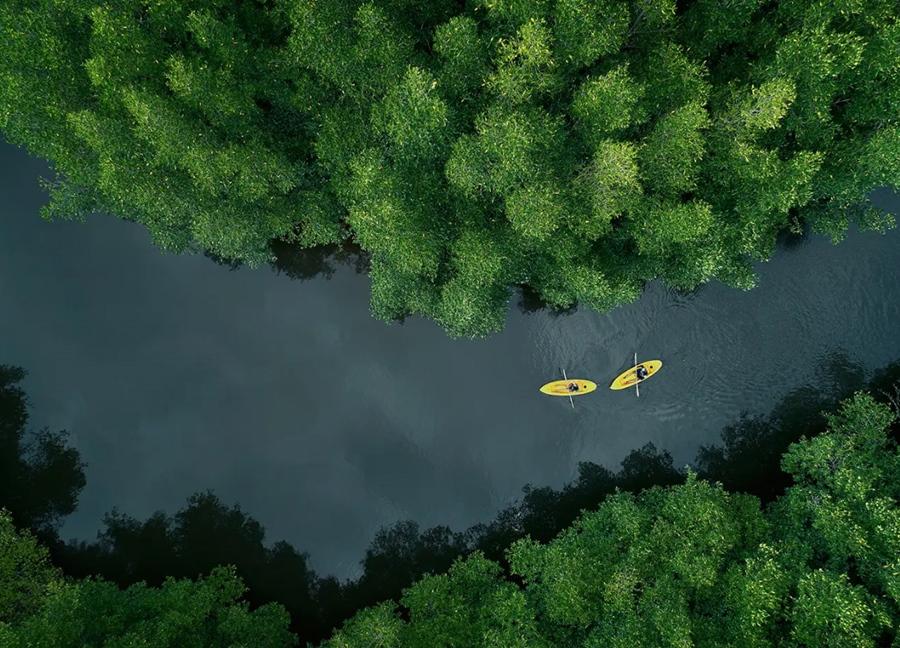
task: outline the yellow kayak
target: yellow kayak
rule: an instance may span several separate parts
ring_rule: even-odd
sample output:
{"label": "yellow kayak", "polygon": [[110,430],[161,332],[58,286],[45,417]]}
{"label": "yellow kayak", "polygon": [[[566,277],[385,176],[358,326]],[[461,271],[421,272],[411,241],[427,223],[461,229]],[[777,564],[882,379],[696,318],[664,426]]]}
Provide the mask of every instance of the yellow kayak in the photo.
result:
{"label": "yellow kayak", "polygon": [[[632,387],[636,384],[642,382],[655,374],[662,366],[661,360],[652,360],[640,363],[620,374],[610,385],[610,389],[615,390],[620,390]],[[637,366],[643,365],[648,373],[647,377],[642,380],[637,380],[636,373]]]}
{"label": "yellow kayak", "polygon": [[[539,389],[542,393],[553,396],[572,396],[581,395],[595,391],[597,387],[596,383],[588,380],[578,379],[568,379],[566,380],[555,380],[544,385]],[[570,385],[577,385],[577,390],[569,390]]]}

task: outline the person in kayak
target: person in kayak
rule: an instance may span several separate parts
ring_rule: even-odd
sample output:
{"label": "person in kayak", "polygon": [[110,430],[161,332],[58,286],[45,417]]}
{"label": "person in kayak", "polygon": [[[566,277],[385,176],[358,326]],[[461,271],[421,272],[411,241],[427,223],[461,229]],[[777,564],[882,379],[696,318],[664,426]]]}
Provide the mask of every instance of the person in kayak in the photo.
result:
{"label": "person in kayak", "polygon": [[576,392],[580,389],[579,388],[578,384],[574,382],[570,382],[567,387],[569,392]]}
{"label": "person in kayak", "polygon": [[636,376],[639,381],[646,379],[649,375],[647,369],[642,365],[638,365],[636,369]]}

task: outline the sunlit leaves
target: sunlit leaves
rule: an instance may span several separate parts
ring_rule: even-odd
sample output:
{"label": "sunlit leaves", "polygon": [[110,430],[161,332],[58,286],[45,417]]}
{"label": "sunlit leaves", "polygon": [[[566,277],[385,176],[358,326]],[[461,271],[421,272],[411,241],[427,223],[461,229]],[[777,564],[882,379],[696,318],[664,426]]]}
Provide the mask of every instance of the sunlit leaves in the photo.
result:
{"label": "sunlit leaves", "polygon": [[578,66],[588,66],[602,56],[616,52],[624,43],[629,25],[630,13],[626,3],[615,0],[558,0],[554,10],[554,31],[560,52],[565,62]]}
{"label": "sunlit leaves", "polygon": [[168,580],[161,588],[150,588],[141,583],[124,590],[104,581],[86,580],[57,587],[46,598],[40,611],[12,629],[13,645],[81,646],[86,645],[147,645],[170,647],[189,645],[210,648],[223,645],[254,645],[274,648],[294,645],[294,636],[288,631],[289,617],[281,605],[269,604],[250,612],[246,604],[238,601],[245,588],[231,569],[218,568],[207,577],[196,582],[189,580]]}
{"label": "sunlit leaves", "polygon": [[370,303],[373,314],[384,321],[400,320],[413,313],[433,313],[436,299],[433,292],[433,283],[421,275],[396,267],[388,260],[379,256],[374,256],[370,265],[371,296]]}
{"label": "sunlit leaves", "polygon": [[473,329],[488,331],[500,330],[505,322],[508,298],[509,267],[511,260],[505,252],[502,244],[486,231],[466,229],[455,243],[452,264],[454,275],[442,288],[440,301],[437,307],[437,319],[451,332],[461,336]]}
{"label": "sunlit leaves", "polygon": [[295,231],[288,238],[294,240],[304,247],[309,247],[337,243],[343,238],[341,219],[342,211],[334,197],[323,191],[309,190],[297,193],[296,209],[301,222],[295,226]]}
{"label": "sunlit leaves", "polygon": [[855,223],[860,230],[883,233],[896,226],[895,218],[891,213],[873,205],[868,200],[852,205],[846,205],[830,201],[809,204],[800,210],[799,214],[803,221],[810,224],[814,232],[828,236],[834,244],[838,244],[844,238],[851,223]]}
{"label": "sunlit leaves", "polygon": [[557,228],[565,212],[564,199],[552,185],[542,183],[528,184],[513,191],[506,197],[506,215],[512,225],[514,231],[522,235],[537,239],[544,239]]}
{"label": "sunlit leaves", "polygon": [[567,280],[570,284],[577,301],[602,312],[610,309],[618,305],[625,304],[635,301],[640,296],[640,285],[630,279],[612,275],[600,269],[583,265],[579,265],[571,269],[567,269]]}
{"label": "sunlit leaves", "polygon": [[352,199],[348,219],[360,244],[378,256],[384,256],[392,266],[404,272],[433,278],[437,274],[440,252],[438,238],[441,234],[440,230],[423,228],[420,219],[425,218],[420,206],[413,199],[414,191],[377,151],[369,149],[358,156],[351,162],[352,176]]}
{"label": "sunlit leaves", "polygon": [[477,138],[464,137],[455,144],[447,165],[447,175],[451,184],[469,192],[481,187],[497,194],[508,195],[523,185],[546,176],[553,167],[547,165],[561,154],[564,138],[561,121],[541,109],[518,110],[495,106],[476,119]]}
{"label": "sunlit leaves", "polygon": [[253,86],[243,86],[226,71],[210,67],[207,62],[201,59],[188,59],[180,55],[173,55],[167,62],[166,80],[169,88],[187,105],[201,112],[217,125],[233,132],[238,132],[242,128],[247,128],[261,117],[252,96]]}
{"label": "sunlit leaves", "polygon": [[522,103],[534,97],[555,90],[559,80],[556,71],[556,64],[551,47],[551,33],[542,21],[533,20],[524,24],[513,38],[501,41],[498,46],[497,71],[488,79],[487,84],[502,98],[512,103]]}
{"label": "sunlit leaves", "polygon": [[789,36],[779,44],[772,67],[772,75],[793,79],[796,87],[796,96],[785,126],[794,132],[799,144],[808,148],[825,146],[837,134],[837,127],[832,120],[831,107],[843,76],[853,70],[861,61],[864,39],[853,34],[842,34],[819,28],[797,32]]}
{"label": "sunlit leaves", "polygon": [[870,137],[852,138],[841,144],[826,162],[824,172],[818,180],[821,184],[817,189],[821,194],[834,196],[839,202],[847,204],[861,200],[873,189],[884,185],[897,186],[900,181],[900,125],[891,125],[873,133]]}
{"label": "sunlit leaves", "polygon": [[578,175],[574,183],[578,198],[589,208],[575,213],[569,224],[575,231],[591,240],[595,240],[611,229],[612,220],[634,205],[643,193],[638,178],[637,151],[631,143],[607,140],[600,143],[597,148],[593,159]]}
{"label": "sunlit leaves", "polygon": [[634,218],[635,236],[639,249],[647,255],[665,254],[676,245],[699,240],[706,234],[713,223],[711,206],[701,201],[693,201],[688,203],[647,201],[641,210]]}
{"label": "sunlit leaves", "polygon": [[790,574],[783,564],[776,548],[769,544],[762,543],[749,557],[733,565],[725,575],[725,596],[718,603],[722,605],[722,612],[716,621],[724,626],[725,636],[730,644],[749,648],[768,646],[770,637],[776,636],[779,630],[777,623],[782,613],[783,603],[790,590]]}
{"label": "sunlit leaves", "polygon": [[356,68],[354,75],[358,81],[354,91],[366,93],[381,93],[403,74],[412,49],[411,39],[395,25],[381,8],[373,2],[368,2],[360,6],[354,17],[354,25],[356,38],[351,59]]}
{"label": "sunlit leaves", "polygon": [[853,71],[852,84],[854,91],[844,99],[847,103],[846,116],[850,122],[870,125],[885,122],[896,123],[900,118],[897,108],[900,103],[900,22],[895,21],[881,26],[865,46],[860,63]]}
{"label": "sunlit leaves", "polygon": [[[169,250],[200,250],[253,263],[269,260],[271,240],[316,246],[351,236],[373,257],[373,308],[383,316],[419,314],[436,319],[454,334],[478,336],[499,328],[511,285],[522,283],[553,306],[613,307],[634,297],[643,281],[658,278],[685,290],[714,278],[746,289],[754,283],[749,261],[768,258],[780,231],[807,223],[838,241],[851,221],[882,231],[891,221],[881,212],[857,207],[874,187],[899,184],[900,34],[891,0],[692,1],[654,0],[497,0],[415,2],[411,0],[278,0],[266,3],[207,2],[71,0],[41,3],[9,0],[0,6],[0,123],[6,138],[54,161],[58,175],[48,216],[104,209],[146,225],[155,241]],[[460,277],[462,233],[480,231],[502,251],[503,271],[495,281],[473,284]]]}
{"label": "sunlit leaves", "polygon": [[650,490],[638,499],[624,494],[607,499],[597,512],[586,515],[550,545],[542,546],[525,539],[512,547],[509,554],[512,571],[522,576],[540,611],[554,623],[583,627],[596,623],[602,634],[592,633],[591,645],[604,645],[600,638],[617,646],[627,637],[640,636],[644,642],[679,645],[691,631],[690,600],[715,582],[728,553],[750,538],[741,537],[744,526],[761,524],[759,510],[746,507],[740,497],[729,496],[691,478],[686,485],[666,490]]}
{"label": "sunlit leaves", "polygon": [[462,101],[471,100],[471,96],[487,74],[489,58],[486,40],[478,31],[478,22],[467,16],[456,16],[447,22],[438,26],[435,30],[433,47],[441,59],[440,79],[446,90],[460,97]]}
{"label": "sunlit leaves", "polygon": [[657,193],[673,195],[691,191],[696,188],[698,168],[697,164],[703,156],[705,143],[702,131],[708,124],[708,116],[703,106],[698,104],[687,104],[659,120],[641,146],[640,155],[641,176],[645,187]]}
{"label": "sunlit leaves", "polygon": [[874,604],[863,588],[851,585],[846,575],[835,575],[819,570],[804,577],[799,583],[796,603],[791,612],[793,627],[791,632],[792,638],[802,645],[816,645],[837,648],[861,648],[874,647],[881,630],[889,625],[890,621],[886,614]]}
{"label": "sunlit leaves", "polygon": [[410,611],[410,623],[406,629],[404,645],[414,648],[426,648],[437,645],[484,646],[492,648],[510,647],[539,648],[547,645],[541,639],[533,615],[522,593],[512,584],[501,579],[501,567],[476,553],[466,559],[456,562],[446,574],[427,576],[405,592],[402,602]]}
{"label": "sunlit leaves", "polygon": [[629,75],[627,66],[620,66],[601,76],[590,77],[579,86],[574,95],[571,112],[578,121],[578,129],[589,144],[595,145],[605,136],[626,130],[629,126],[644,121],[639,102],[645,92],[644,88]]}
{"label": "sunlit leaves", "polygon": [[746,190],[736,199],[735,212],[741,219],[743,241],[745,252],[763,259],[768,257],[774,246],[775,233],[786,225],[786,215],[789,208],[805,205],[813,196],[813,181],[822,163],[822,155],[817,153],[800,152],[787,161],[780,160],[773,152],[757,150],[750,146],[742,146],[739,150],[747,157],[735,165],[740,181],[752,183],[753,190]]}
{"label": "sunlit leaves", "polygon": [[91,157],[68,127],[66,117],[68,112],[82,109],[91,102],[93,91],[83,66],[90,54],[88,48],[89,35],[83,28],[83,17],[62,7],[47,5],[36,6],[24,1],[0,3],[0,125],[7,141],[27,147],[33,154],[53,160],[57,170],[78,183],[89,183]]}
{"label": "sunlit leaves", "polygon": [[[797,485],[791,488],[775,509],[780,537],[793,554],[813,561],[817,555],[828,557],[821,564],[828,568],[805,575],[800,582],[797,602],[792,612],[797,640],[814,643],[827,637],[831,645],[873,645],[882,628],[890,623],[881,604],[874,601],[873,594],[896,592],[895,567],[890,566],[900,551],[900,511],[897,500],[896,478],[900,471],[900,455],[894,442],[886,433],[896,414],[867,395],[860,394],[845,402],[838,413],[829,417],[829,432],[791,447],[782,460],[784,469],[794,475]],[[845,576],[851,569],[865,588],[851,584]]]}
{"label": "sunlit leaves", "polygon": [[726,121],[726,125],[736,131],[739,137],[749,138],[779,125],[796,98],[796,88],[794,82],[787,78],[776,78],[753,88],[738,101],[733,109],[733,113]]}
{"label": "sunlit leaves", "polygon": [[366,609],[358,613],[350,620],[323,645],[327,648],[360,648],[365,645],[380,648],[400,648],[402,644],[402,633],[403,624],[396,612],[395,605],[391,603],[385,603],[378,606]]}
{"label": "sunlit leaves", "polygon": [[51,565],[47,549],[39,544],[29,532],[15,530],[11,516],[4,510],[0,508],[0,628],[5,623],[18,622],[39,611],[43,601],[53,589],[61,583],[61,574]]}
{"label": "sunlit leaves", "polygon": [[454,142],[451,153],[446,165],[446,176],[451,186],[470,198],[474,198],[480,190],[487,190],[489,181],[489,160],[476,137],[469,135],[465,135]]}
{"label": "sunlit leaves", "polygon": [[91,29],[90,36],[91,55],[84,65],[95,91],[109,99],[114,99],[115,95],[131,82],[156,76],[162,71],[164,47],[149,34],[143,31],[128,12],[111,8],[96,6],[90,10]]}
{"label": "sunlit leaves", "polygon": [[399,156],[429,159],[441,152],[441,148],[448,139],[448,108],[437,92],[437,82],[424,71],[411,66],[406,72],[401,81],[390,89],[382,101],[373,107],[373,122],[375,127],[386,135],[389,140],[392,152]]}
{"label": "sunlit leaves", "polygon": [[310,69],[336,86],[352,91],[357,71],[353,68],[356,62],[352,56],[355,39],[351,22],[359,2],[346,2],[339,0],[302,0],[298,2],[286,2],[282,3],[292,29],[287,44],[286,59],[295,65]]}
{"label": "sunlit leaves", "polygon": [[670,41],[663,41],[651,49],[639,59],[633,71],[646,87],[642,102],[645,109],[654,114],[665,114],[688,103],[705,103],[710,91],[710,85],[707,79],[707,72],[703,63],[690,58],[680,46]]}

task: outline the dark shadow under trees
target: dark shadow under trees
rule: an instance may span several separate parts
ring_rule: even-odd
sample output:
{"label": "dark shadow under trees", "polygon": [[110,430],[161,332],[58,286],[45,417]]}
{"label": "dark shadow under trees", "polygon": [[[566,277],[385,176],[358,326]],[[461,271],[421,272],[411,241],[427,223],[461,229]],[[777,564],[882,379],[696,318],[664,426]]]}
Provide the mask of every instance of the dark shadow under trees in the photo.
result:
{"label": "dark shadow under trees", "polygon": [[61,519],[75,510],[79,494],[85,484],[84,466],[77,451],[67,445],[67,433],[63,431],[54,432],[46,428],[35,431],[28,430],[29,415],[27,397],[20,385],[27,373],[19,367],[0,365],[0,505],[9,511],[19,526],[32,529],[41,537],[51,536]]}
{"label": "dark shadow under trees", "polygon": [[721,434],[722,445],[701,447],[695,460],[695,468],[703,479],[720,482],[730,491],[746,492],[757,496],[764,502],[773,501],[791,482],[790,477],[780,467],[781,458],[788,446],[802,437],[810,437],[824,431],[826,423],[823,412],[834,410],[839,402],[858,390],[869,389],[877,399],[886,400],[896,384],[900,384],[900,361],[896,361],[875,372],[872,378],[866,382],[862,367],[854,363],[843,352],[835,352],[827,358],[821,369],[826,379],[819,387],[804,386],[790,392],[779,402],[768,416],[756,416],[742,415],[739,421],[724,428]]}
{"label": "dark shadow under trees", "polygon": [[[273,258],[269,264],[272,270],[293,280],[303,281],[318,278],[331,279],[339,266],[351,267],[357,274],[367,273],[369,269],[369,258],[365,251],[351,241],[346,240],[340,244],[334,244],[311,247],[305,247],[275,239],[268,245]],[[223,266],[232,271],[245,267],[241,261],[222,257],[210,252],[204,252],[204,256],[218,265]]]}

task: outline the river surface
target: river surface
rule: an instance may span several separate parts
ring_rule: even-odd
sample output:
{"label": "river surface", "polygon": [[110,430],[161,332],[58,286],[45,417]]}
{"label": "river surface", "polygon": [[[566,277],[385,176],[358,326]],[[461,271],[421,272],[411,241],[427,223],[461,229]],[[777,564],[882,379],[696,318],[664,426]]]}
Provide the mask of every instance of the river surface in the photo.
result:
{"label": "river surface", "polygon": [[[650,442],[671,452],[679,466],[691,460],[700,445],[717,442],[721,428],[744,412],[766,413],[788,390],[828,380],[822,369],[829,354],[839,350],[870,371],[900,357],[900,233],[853,233],[839,247],[816,235],[779,251],[770,263],[759,265],[759,287],[746,293],[713,283],[690,295],[677,294],[654,282],[636,303],[602,315],[583,309],[567,316],[522,312],[512,304],[505,332],[480,341],[450,340],[435,324],[417,319],[390,326],[370,318],[367,277],[343,265],[329,277],[296,282],[267,268],[230,270],[201,256],[161,254],[141,227],[99,214],[82,223],[41,221],[37,212],[47,198],[37,183],[48,167],[0,141],[0,363],[25,366],[34,425],[68,429],[88,468],[78,510],[62,527],[63,537],[94,538],[104,513],[115,507],[140,519],[159,509],[174,513],[194,491],[213,489],[225,503],[237,503],[266,527],[268,541],[283,539],[308,552],[319,573],[351,576],[377,528],[403,519],[460,529],[485,520],[518,497],[523,484],[559,486],[574,477],[580,460],[614,467],[632,449]],[[663,370],[636,394],[604,388],[630,361],[635,350],[642,359],[663,359]],[[594,378],[602,388],[575,401],[539,395],[538,386],[559,376],[563,367],[570,377]],[[881,190],[875,202],[900,214],[900,198]]]}

